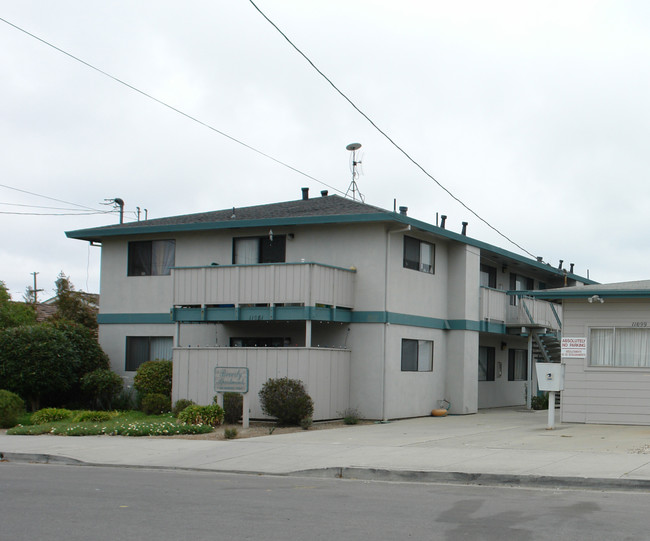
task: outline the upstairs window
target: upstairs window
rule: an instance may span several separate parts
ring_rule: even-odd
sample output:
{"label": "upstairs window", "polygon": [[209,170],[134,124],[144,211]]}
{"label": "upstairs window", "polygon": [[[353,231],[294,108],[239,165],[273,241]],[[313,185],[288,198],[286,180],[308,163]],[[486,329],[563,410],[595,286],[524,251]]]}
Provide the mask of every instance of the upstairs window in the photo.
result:
{"label": "upstairs window", "polygon": [[[517,291],[528,291],[534,289],[534,280],[511,272],[510,277],[510,290]],[[514,306],[518,305],[516,296],[510,296],[510,304]]]}
{"label": "upstairs window", "polygon": [[154,241],[137,241],[128,243],[128,276],[153,276],[170,275],[171,269],[175,264],[175,240],[156,240]]}
{"label": "upstairs window", "polygon": [[496,268],[489,266],[490,265],[480,264],[480,285],[484,287],[496,288]]}
{"label": "upstairs window", "polygon": [[406,339],[402,339],[401,371],[415,371],[419,372],[432,371],[433,357],[433,341]]}
{"label": "upstairs window", "polygon": [[249,264],[286,262],[286,237],[283,235],[274,235],[272,238],[268,237],[242,237],[233,239],[233,264]]}
{"label": "upstairs window", "polygon": [[427,273],[434,274],[435,268],[435,245],[408,236],[404,236],[404,244],[403,267]]}

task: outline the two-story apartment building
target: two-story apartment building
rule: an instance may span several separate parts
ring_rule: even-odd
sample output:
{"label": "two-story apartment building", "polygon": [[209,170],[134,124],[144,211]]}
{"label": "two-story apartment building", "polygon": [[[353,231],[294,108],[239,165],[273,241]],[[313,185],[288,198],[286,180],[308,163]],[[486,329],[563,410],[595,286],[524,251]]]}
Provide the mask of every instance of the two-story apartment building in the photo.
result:
{"label": "two-story apartment building", "polygon": [[478,408],[525,404],[532,388],[532,363],[535,357],[550,356],[560,329],[561,305],[517,296],[517,291],[586,284],[590,281],[537,260],[526,258],[445,228],[410,218],[404,208],[398,213],[325,193],[311,199],[305,189],[300,200],[165,218],[68,232],[68,237],[102,244],[99,338],[116,371],[128,380],[142,362],[159,358],[174,358],[174,399],[190,398],[200,403],[212,402],[215,367],[248,367],[252,418],[263,416],[256,399],[259,388],[270,376],[302,378],[315,403],[314,420],[333,418],[348,407],[358,409],[365,419],[391,419],[427,415],[443,400],[449,400],[451,413],[474,413]]}

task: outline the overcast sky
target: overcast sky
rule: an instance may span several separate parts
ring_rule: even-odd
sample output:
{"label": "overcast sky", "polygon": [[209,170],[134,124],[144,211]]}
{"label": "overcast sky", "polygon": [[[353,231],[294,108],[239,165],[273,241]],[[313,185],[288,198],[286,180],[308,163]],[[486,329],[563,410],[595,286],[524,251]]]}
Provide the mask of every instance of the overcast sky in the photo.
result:
{"label": "overcast sky", "polygon": [[[112,209],[100,203],[117,196],[126,202],[127,220],[134,220],[137,206],[151,218],[298,199],[301,187],[345,193],[351,181],[347,143],[362,143],[364,173],[357,182],[367,203],[392,210],[395,198],[415,218],[435,224],[436,213],[448,215],[447,228],[460,232],[462,221],[469,221],[468,235],[518,253],[523,253],[461,206],[415,166],[350,106],[246,0],[105,2],[0,0],[0,17],[183,112],[329,185],[325,186],[252,151],[122,85],[0,21],[0,277],[19,301],[37,271],[41,299],[51,296],[57,274],[64,270],[77,288],[98,293],[100,248],[66,238],[64,231],[117,223],[116,214],[78,214]],[[650,3],[639,1],[586,2],[311,0],[256,0],[258,7],[365,113],[428,172],[481,217],[531,253],[554,265],[575,263],[575,272],[602,283],[650,278],[650,189],[647,179],[650,168]]]}

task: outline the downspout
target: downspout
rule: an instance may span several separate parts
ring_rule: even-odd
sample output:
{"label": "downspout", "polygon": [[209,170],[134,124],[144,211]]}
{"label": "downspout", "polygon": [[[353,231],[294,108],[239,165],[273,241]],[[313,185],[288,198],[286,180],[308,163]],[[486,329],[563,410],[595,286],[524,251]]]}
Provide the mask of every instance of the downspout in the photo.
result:
{"label": "downspout", "polygon": [[387,347],[387,334],[386,329],[387,325],[388,301],[389,269],[390,261],[390,239],[392,234],[411,231],[411,225],[406,226],[408,227],[392,231],[388,230],[386,235],[385,266],[384,304],[384,313],[386,320],[383,325],[383,363],[381,387],[381,395],[382,399],[381,408],[381,415],[382,421],[387,421],[386,414],[386,397],[387,361],[386,357]]}

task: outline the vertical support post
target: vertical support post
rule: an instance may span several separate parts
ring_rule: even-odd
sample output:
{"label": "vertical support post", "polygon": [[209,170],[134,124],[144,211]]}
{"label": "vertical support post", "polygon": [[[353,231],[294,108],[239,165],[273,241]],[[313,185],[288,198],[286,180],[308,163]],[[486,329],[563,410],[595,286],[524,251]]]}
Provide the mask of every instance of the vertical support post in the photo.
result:
{"label": "vertical support post", "polygon": [[309,348],[310,346],[311,348],[312,336],[312,321],[310,320],[306,320],[305,325],[306,329],[305,330],[305,347]]}
{"label": "vertical support post", "polygon": [[245,429],[249,428],[249,418],[250,414],[249,407],[249,402],[248,393],[243,393],[243,400],[242,423],[242,427]]}
{"label": "vertical support post", "polygon": [[548,413],[548,417],[547,430],[553,430],[555,427],[555,391],[549,391]]}
{"label": "vertical support post", "polygon": [[532,338],[532,329],[530,329],[528,336],[528,352],[527,356],[528,368],[528,390],[526,400],[526,406],[528,410],[532,408],[533,378]]}
{"label": "vertical support post", "polygon": [[217,399],[217,403],[222,409],[224,406],[224,396],[222,392],[218,392],[216,395]]}

